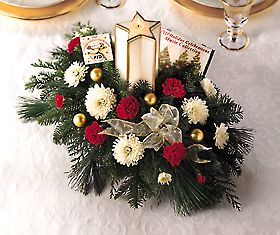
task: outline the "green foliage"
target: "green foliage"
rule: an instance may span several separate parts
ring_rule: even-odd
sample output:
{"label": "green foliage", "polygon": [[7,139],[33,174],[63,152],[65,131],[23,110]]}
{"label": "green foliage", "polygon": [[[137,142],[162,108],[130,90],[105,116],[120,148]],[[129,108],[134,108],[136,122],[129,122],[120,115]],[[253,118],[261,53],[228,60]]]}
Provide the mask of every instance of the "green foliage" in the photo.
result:
{"label": "green foliage", "polygon": [[[153,91],[151,86],[148,82],[143,80],[132,86],[121,78],[118,71],[111,62],[89,65],[85,80],[76,87],[68,87],[64,82],[64,72],[75,61],[82,62],[83,58],[80,45],[74,49],[73,53],[68,54],[67,48],[58,47],[50,53],[50,59],[46,61],[39,60],[32,65],[40,70],[38,74],[32,76],[25,86],[27,90],[39,92],[39,98],[21,98],[18,109],[18,113],[21,119],[27,122],[35,121],[40,125],[54,125],[53,142],[60,145],[66,145],[72,165],[68,174],[71,187],[85,195],[92,191],[99,195],[103,192],[107,182],[111,182],[111,198],[125,197],[132,208],[140,208],[148,198],[155,197],[159,204],[164,195],[169,196],[176,212],[185,215],[190,215],[206,208],[211,208],[225,197],[233,207],[240,210],[240,205],[232,178],[241,175],[241,165],[244,160],[244,155],[249,153],[252,146],[253,138],[252,129],[234,128],[232,124],[240,122],[244,116],[241,106],[237,104],[227,95],[222,95],[217,87],[218,92],[216,96],[207,97],[201,87],[200,82],[204,77],[198,72],[196,63],[177,63],[159,71],[156,81],[156,90]],[[112,151],[115,137],[108,137],[102,145],[94,145],[85,140],[84,130],[96,120],[104,129],[108,125],[90,116],[87,112],[84,104],[88,89],[96,84],[90,78],[90,71],[97,67],[102,69],[103,73],[102,79],[97,83],[113,89],[118,103],[123,96],[134,95],[140,104],[139,112],[134,121],[141,122],[141,116],[150,110],[144,99],[145,95],[154,91],[158,101],[154,106],[157,110],[163,102],[177,107],[180,112],[183,99],[177,99],[171,96],[164,96],[162,85],[167,78],[173,77],[181,80],[187,92],[185,99],[196,96],[206,101],[209,111],[209,117],[205,125],[195,124],[190,124],[187,117],[180,117],[179,127],[183,134],[183,144],[187,147],[195,143],[190,137],[190,132],[195,128],[201,129],[205,135],[201,144],[212,149],[198,153],[198,158],[211,160],[205,164],[197,163],[188,158],[188,152],[185,158],[178,167],[172,167],[165,157],[162,149],[157,152],[152,149],[145,149],[145,156],[139,161],[138,165],[129,167],[121,165],[115,161]],[[214,139],[216,127],[222,123],[228,125],[229,140],[227,146],[223,150],[216,148]],[[80,23],[73,26],[73,32],[66,35],[69,40],[77,36],[87,36],[96,34],[96,30],[88,24],[84,25]],[[78,112],[86,115],[86,125],[80,128],[74,125],[72,119]],[[162,171],[172,175],[172,181],[167,185],[158,184],[158,176]],[[64,97],[64,103],[61,109],[57,109],[54,97],[58,93]],[[206,179],[206,183],[200,184],[197,179],[198,175],[203,175]],[[107,119],[116,118],[116,111],[114,110],[107,115]]]}
{"label": "green foliage", "polygon": [[73,25],[72,32],[72,33],[65,34],[65,37],[69,40],[77,36],[88,36],[95,35],[97,30],[90,25],[90,21],[88,21],[87,24],[83,24],[80,22],[77,23]]}
{"label": "green foliage", "polygon": [[95,148],[91,148],[89,151],[72,166],[71,171],[69,175],[70,181],[70,185],[77,190],[85,195],[89,193],[93,187],[95,192],[98,195],[100,195],[104,189],[107,179],[107,174],[106,170],[99,165],[95,159],[100,156],[97,156],[98,153]]}
{"label": "green foliage", "polygon": [[21,101],[19,104],[18,115],[19,113],[20,118],[26,122],[28,122],[37,120],[37,118],[41,117],[43,114],[49,110],[49,104],[39,99],[32,99],[21,97]]}
{"label": "green foliage", "polygon": [[175,178],[173,183],[169,185],[170,193],[172,200],[173,198],[174,207],[177,213],[185,215],[189,215],[193,214],[199,210],[203,209],[208,208],[216,204],[217,200],[212,188],[205,185],[199,185],[193,178],[187,170],[182,167],[180,167],[175,170],[174,174]]}
{"label": "green foliage", "polygon": [[36,89],[44,89],[48,87],[49,83],[50,83],[56,80],[56,77],[54,73],[48,72],[40,72],[39,74],[35,76],[36,75],[31,76],[30,81],[25,85],[25,89],[28,90],[34,91]]}
{"label": "green foliage", "polygon": [[233,155],[237,158],[239,159],[243,159],[243,156],[249,153],[253,145],[252,145],[254,138],[252,129],[240,128],[229,128],[228,133],[229,131],[230,137],[228,147],[228,152]]}
{"label": "green foliage", "polygon": [[159,204],[161,199],[164,187],[160,185],[157,181],[158,181],[158,176],[159,172],[164,171],[168,172],[173,169],[171,168],[169,163],[165,162],[162,161],[163,157],[160,153],[156,154],[155,151],[151,150],[152,149],[147,149],[145,153],[145,157],[139,162],[139,170],[140,176],[145,183],[146,187],[148,190],[148,197],[155,197]]}
{"label": "green foliage", "polygon": [[237,104],[226,94],[218,96],[217,97],[209,98],[208,102],[209,112],[209,117],[213,120],[215,120],[215,123],[219,125],[221,123],[229,124],[238,123],[243,119],[243,111],[241,106]]}
{"label": "green foliage", "polygon": [[239,211],[241,210],[241,204],[239,201],[239,197],[235,195],[236,193],[236,189],[235,191],[236,186],[231,179],[227,180],[226,180],[215,178],[213,181],[218,190],[224,192],[224,194],[230,204],[232,204],[233,207]]}
{"label": "green foliage", "polygon": [[143,204],[146,200],[148,192],[147,193],[147,188],[145,184],[140,177],[139,173],[137,168],[135,168],[133,173],[132,173],[127,176],[121,181],[120,186],[116,190],[114,193],[112,190],[112,197],[114,197],[114,199],[118,199],[121,196],[125,196],[130,206],[131,207],[135,209],[142,207]]}
{"label": "green foliage", "polygon": [[116,70],[112,62],[104,62],[103,65],[103,77],[102,82],[104,85],[104,86],[113,88],[119,96],[118,98],[122,98],[126,96],[127,96],[128,92],[129,84],[128,82],[121,79],[117,69]]}
{"label": "green foliage", "polygon": [[70,134],[72,133],[73,129],[73,127],[72,120],[63,122],[58,124],[55,128],[53,135],[53,141],[54,143],[59,145],[63,144],[66,145]]}

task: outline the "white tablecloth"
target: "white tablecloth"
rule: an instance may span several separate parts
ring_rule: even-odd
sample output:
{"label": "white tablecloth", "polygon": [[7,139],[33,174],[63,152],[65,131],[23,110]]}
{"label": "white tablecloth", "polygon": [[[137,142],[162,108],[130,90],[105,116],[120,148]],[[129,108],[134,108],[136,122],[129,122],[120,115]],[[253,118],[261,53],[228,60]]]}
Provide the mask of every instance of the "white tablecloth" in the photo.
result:
{"label": "white tablecloth", "polygon": [[[250,48],[240,52],[229,52],[219,46],[217,42],[218,34],[226,28],[224,20],[205,17],[190,12],[170,0],[128,0],[123,8],[108,10],[100,8],[91,0],[86,6],[72,13],[52,19],[39,21],[24,21],[0,16],[0,78],[1,84],[0,91],[1,109],[0,122],[1,126],[0,171],[0,234],[68,234],[134,234],[170,234],[174,235],[185,234],[191,235],[200,234],[212,235],[217,234],[264,234],[280,234],[280,162],[279,158],[280,148],[280,91],[280,6],[279,2],[270,9],[250,18],[245,30],[251,37]],[[171,205],[167,202],[157,206],[151,202],[146,203],[144,207],[138,210],[130,209],[125,200],[110,200],[108,190],[100,198],[91,194],[85,197],[69,188],[67,176],[64,172],[69,170],[70,164],[65,147],[52,144],[52,127],[41,127],[34,123],[25,124],[20,121],[15,110],[20,95],[29,95],[24,89],[24,84],[33,71],[30,64],[40,58],[47,57],[47,52],[58,45],[66,45],[63,35],[71,29],[72,24],[78,21],[86,22],[89,20],[101,32],[112,32],[115,23],[130,20],[138,9],[146,19],[160,20],[167,27],[197,39],[215,48],[217,51],[207,76],[244,107],[245,119],[241,125],[255,128],[255,148],[246,158],[243,175],[237,182],[239,195],[243,206],[243,212],[236,212],[229,204],[225,203],[212,210],[204,211],[192,217],[175,216]]]}

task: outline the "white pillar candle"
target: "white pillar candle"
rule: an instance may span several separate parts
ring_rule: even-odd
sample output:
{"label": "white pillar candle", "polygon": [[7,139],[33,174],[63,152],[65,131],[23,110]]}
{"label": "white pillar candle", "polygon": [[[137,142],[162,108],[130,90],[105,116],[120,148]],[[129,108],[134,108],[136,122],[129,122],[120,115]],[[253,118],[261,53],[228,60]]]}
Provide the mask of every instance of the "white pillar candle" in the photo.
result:
{"label": "white pillar candle", "polygon": [[137,12],[132,21],[123,23],[116,24],[115,29],[115,60],[116,66],[119,70],[121,78],[128,80],[132,85],[136,83],[140,80],[146,80],[151,84],[153,89],[155,89],[155,80],[159,64],[160,35],[161,25],[159,21],[147,21]]}

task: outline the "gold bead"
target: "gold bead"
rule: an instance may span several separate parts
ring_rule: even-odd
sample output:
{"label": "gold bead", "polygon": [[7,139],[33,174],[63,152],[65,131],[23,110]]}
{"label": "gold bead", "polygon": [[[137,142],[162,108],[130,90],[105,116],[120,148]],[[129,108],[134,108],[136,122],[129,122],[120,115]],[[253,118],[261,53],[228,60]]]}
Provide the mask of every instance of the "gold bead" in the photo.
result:
{"label": "gold bead", "polygon": [[191,139],[196,142],[200,142],[202,141],[204,137],[204,132],[203,134],[202,130],[198,129],[194,129],[193,131],[192,129],[191,135]]}
{"label": "gold bead", "polygon": [[153,93],[149,93],[145,95],[144,98],[145,102],[150,106],[154,105],[157,101],[157,98],[155,94]]}
{"label": "gold bead", "polygon": [[74,125],[78,127],[82,127],[86,122],[86,116],[84,114],[80,113],[79,113],[75,115],[73,119],[73,121]]}
{"label": "gold bead", "polygon": [[92,69],[92,70],[90,74],[90,78],[95,82],[98,82],[102,77],[103,73],[101,68],[96,68]]}

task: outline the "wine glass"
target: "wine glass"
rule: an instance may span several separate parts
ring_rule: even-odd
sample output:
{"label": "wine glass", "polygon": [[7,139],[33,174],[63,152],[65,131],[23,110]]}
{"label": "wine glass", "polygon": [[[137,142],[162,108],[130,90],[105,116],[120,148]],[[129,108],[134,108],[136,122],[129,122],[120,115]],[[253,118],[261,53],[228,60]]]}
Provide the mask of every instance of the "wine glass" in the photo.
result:
{"label": "wine glass", "polygon": [[240,50],[247,47],[250,41],[248,36],[242,31],[242,27],[246,24],[248,20],[248,16],[252,6],[256,0],[221,0],[224,8],[224,13],[225,21],[229,28],[219,36],[219,43],[227,49],[232,50]]}

